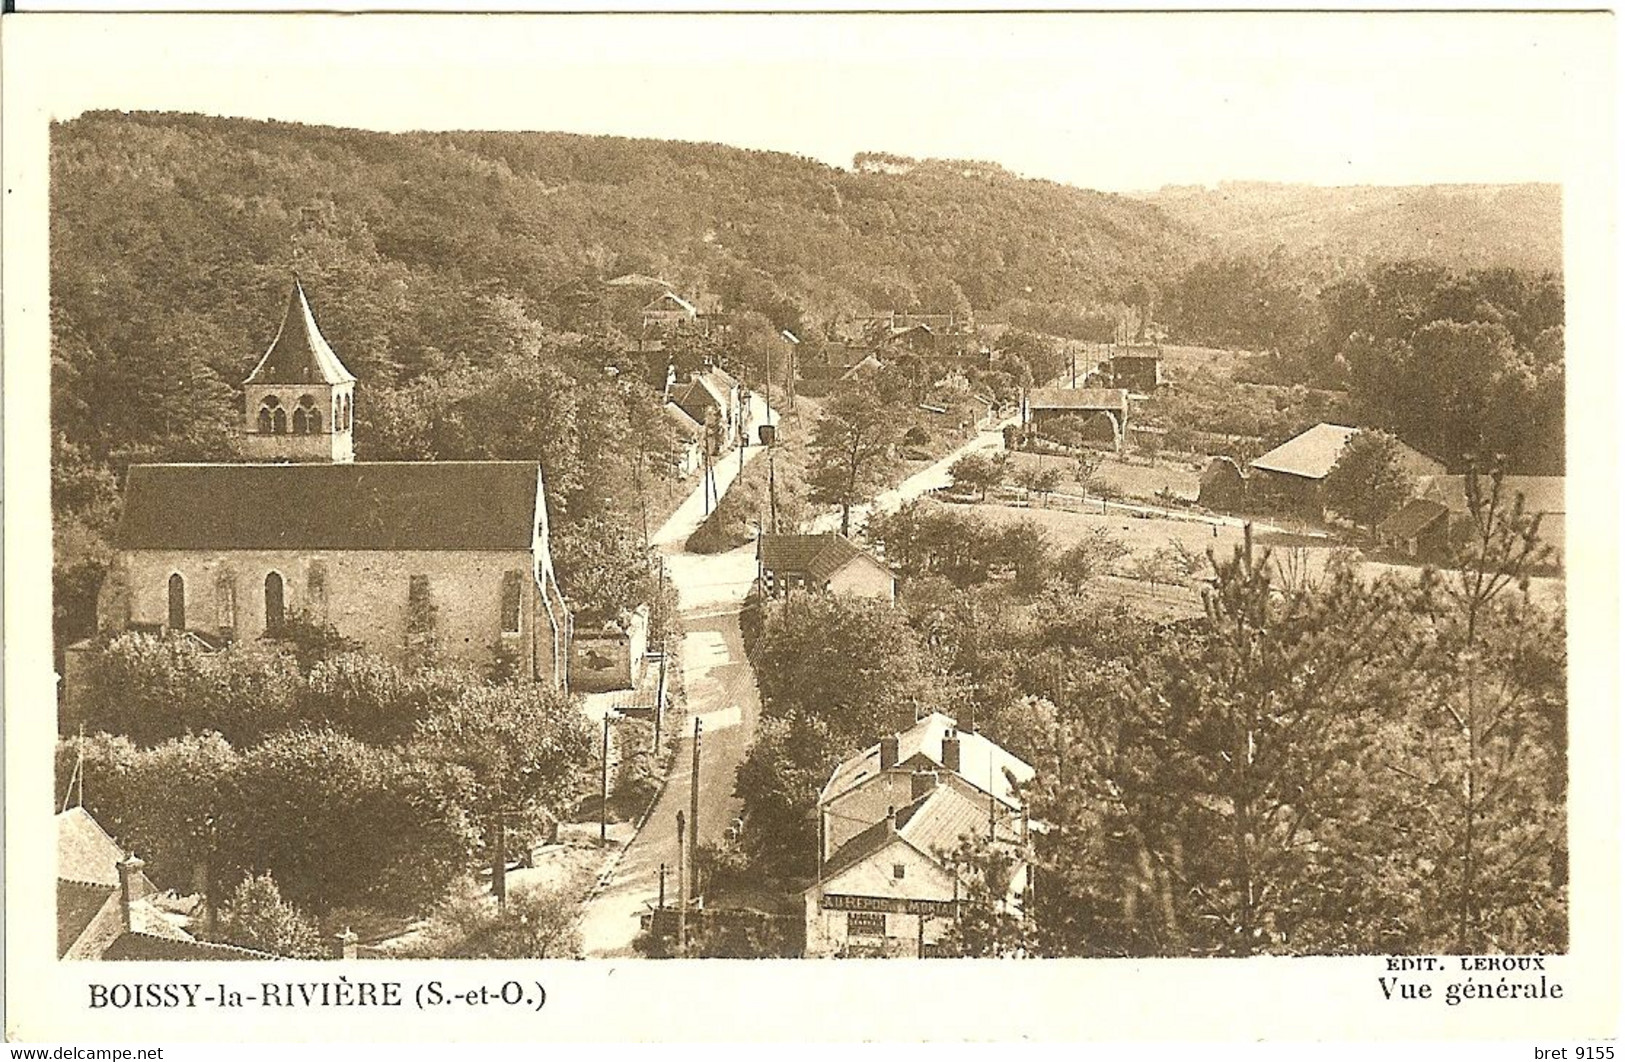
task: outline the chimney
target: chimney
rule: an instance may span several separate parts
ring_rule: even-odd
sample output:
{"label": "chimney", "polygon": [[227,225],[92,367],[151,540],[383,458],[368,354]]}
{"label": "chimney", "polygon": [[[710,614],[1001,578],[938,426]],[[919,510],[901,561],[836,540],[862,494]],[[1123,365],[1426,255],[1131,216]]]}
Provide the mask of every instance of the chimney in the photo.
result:
{"label": "chimney", "polygon": [[942,743],[942,754],[941,761],[944,768],[950,771],[959,772],[961,763],[960,754],[960,742],[957,730],[950,729],[945,733]]}
{"label": "chimney", "polygon": [[938,773],[934,771],[914,771],[911,777],[911,799],[917,800],[934,790],[939,783]]}
{"label": "chimney", "polygon": [[895,833],[897,829],[897,810],[895,805],[889,805],[887,811],[886,821],[888,833]]}
{"label": "chimney", "polygon": [[348,926],[343,931],[334,935],[334,957],[343,960],[353,960],[357,958],[358,954],[357,944],[358,938]]}
{"label": "chimney", "polygon": [[133,902],[142,897],[141,887],[141,873],[145,864],[140,858],[132,855],[117,864],[120,889],[121,910],[125,929],[133,931],[134,926],[132,914]]}
{"label": "chimney", "polygon": [[896,766],[899,755],[899,739],[895,736],[885,736],[880,741],[880,769],[884,771]]}

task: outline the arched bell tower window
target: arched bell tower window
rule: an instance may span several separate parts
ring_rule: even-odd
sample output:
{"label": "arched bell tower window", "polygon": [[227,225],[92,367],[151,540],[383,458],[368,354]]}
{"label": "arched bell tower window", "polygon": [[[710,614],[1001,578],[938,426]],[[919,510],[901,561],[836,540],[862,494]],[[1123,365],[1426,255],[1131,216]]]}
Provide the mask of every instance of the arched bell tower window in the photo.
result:
{"label": "arched bell tower window", "polygon": [[176,631],[186,629],[185,590],[184,579],[180,573],[172,573],[168,581],[168,626]]}
{"label": "arched bell tower window", "polygon": [[272,571],[265,578],[265,625],[267,630],[274,630],[283,624],[285,615],[283,578],[278,572]]}
{"label": "arched bell tower window", "polygon": [[293,428],[294,434],[316,434],[321,431],[321,412],[315,408],[315,399],[308,394],[301,397],[292,415]]}
{"label": "arched bell tower window", "polygon": [[269,434],[273,432],[273,416],[279,405],[278,399],[274,396],[267,396],[262,402],[258,412],[256,421],[258,433]]}
{"label": "arched bell tower window", "polygon": [[337,430],[350,430],[352,426],[352,400],[350,395],[347,394],[342,397],[340,407],[340,423]]}

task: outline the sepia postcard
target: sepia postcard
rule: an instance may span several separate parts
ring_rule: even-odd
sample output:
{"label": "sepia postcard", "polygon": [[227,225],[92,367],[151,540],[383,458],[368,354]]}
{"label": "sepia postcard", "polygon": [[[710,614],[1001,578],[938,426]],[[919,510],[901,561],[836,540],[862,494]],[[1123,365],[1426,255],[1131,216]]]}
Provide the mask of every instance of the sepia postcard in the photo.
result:
{"label": "sepia postcard", "polygon": [[48,1043],[624,1040],[1504,1040],[1585,1062],[1611,1058],[1620,1004],[1616,102],[1610,13],[804,13],[532,15],[8,15],[3,22],[6,1038]]}

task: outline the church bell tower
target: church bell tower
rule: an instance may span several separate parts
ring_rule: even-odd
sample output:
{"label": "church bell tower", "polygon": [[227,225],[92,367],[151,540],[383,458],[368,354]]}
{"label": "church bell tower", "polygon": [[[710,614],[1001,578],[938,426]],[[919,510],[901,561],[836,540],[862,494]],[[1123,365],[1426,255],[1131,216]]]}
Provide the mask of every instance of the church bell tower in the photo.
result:
{"label": "church bell tower", "polygon": [[304,291],[296,276],[281,326],[264,356],[244,382],[245,404],[244,454],[251,460],[262,462],[346,463],[354,460],[352,424],[355,378],[345,367],[320,333]]}

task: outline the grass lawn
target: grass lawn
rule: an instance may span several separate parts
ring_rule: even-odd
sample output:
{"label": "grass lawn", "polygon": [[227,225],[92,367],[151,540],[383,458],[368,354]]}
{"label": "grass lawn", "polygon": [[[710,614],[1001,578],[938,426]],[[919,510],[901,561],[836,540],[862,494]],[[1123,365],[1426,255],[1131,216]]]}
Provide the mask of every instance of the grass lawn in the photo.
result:
{"label": "grass lawn", "polygon": [[[1194,501],[1199,491],[1200,463],[1191,459],[1159,456],[1126,458],[1122,455],[1105,453],[1089,485],[1088,493],[1098,494],[1101,488],[1132,498],[1155,502],[1159,491],[1167,490],[1179,497]],[[1021,467],[1052,468],[1061,472],[1060,489],[1063,493],[1079,494],[1075,460],[1069,457],[1017,452],[1009,455],[1009,473]]]}

